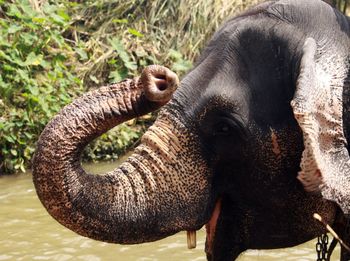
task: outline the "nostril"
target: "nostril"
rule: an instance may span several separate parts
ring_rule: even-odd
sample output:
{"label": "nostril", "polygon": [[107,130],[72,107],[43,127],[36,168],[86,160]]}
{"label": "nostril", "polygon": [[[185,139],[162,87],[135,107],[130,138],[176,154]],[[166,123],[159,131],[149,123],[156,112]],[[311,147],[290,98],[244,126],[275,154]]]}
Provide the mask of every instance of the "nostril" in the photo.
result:
{"label": "nostril", "polygon": [[157,87],[160,91],[163,91],[167,89],[168,87],[168,82],[164,79],[159,79],[157,76],[157,80],[156,78],[155,83]]}
{"label": "nostril", "polygon": [[141,77],[141,81],[144,87],[145,94],[147,98],[151,101],[165,103],[171,99],[172,95],[178,86],[179,82],[177,75],[175,73],[164,67],[155,65],[147,66],[142,73]]}
{"label": "nostril", "polygon": [[167,89],[167,84],[166,83],[158,85],[159,90],[163,91]]}

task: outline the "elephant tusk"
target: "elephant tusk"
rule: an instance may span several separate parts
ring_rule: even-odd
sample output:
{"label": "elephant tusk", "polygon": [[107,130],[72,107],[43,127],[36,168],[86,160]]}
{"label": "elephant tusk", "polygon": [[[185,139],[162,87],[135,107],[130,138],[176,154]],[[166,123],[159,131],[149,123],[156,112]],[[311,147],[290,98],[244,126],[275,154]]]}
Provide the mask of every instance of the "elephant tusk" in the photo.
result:
{"label": "elephant tusk", "polygon": [[196,231],[194,230],[190,231],[187,231],[187,245],[188,249],[192,249],[196,248]]}
{"label": "elephant tusk", "polygon": [[205,226],[206,230],[206,245],[205,250],[207,254],[212,255],[214,240],[215,235],[216,231],[217,222],[221,212],[221,198],[219,198],[216,203],[215,206],[214,210],[211,217],[209,221]]}

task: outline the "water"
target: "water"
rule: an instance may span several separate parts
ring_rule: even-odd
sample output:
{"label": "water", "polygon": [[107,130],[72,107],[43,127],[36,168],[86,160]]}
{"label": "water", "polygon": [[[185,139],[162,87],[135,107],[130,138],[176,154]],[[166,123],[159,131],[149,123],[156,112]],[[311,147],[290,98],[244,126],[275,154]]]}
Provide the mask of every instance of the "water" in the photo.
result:
{"label": "water", "polygon": [[[157,242],[129,246],[109,244],[82,237],[63,227],[50,217],[37,198],[30,174],[16,176],[0,177],[0,260],[51,260],[60,261],[73,260],[96,261],[122,260],[135,261],[202,261],[206,260],[204,252],[205,233],[203,229],[197,232],[197,248],[193,250],[187,250],[186,233],[182,232]],[[278,261],[284,260],[307,261],[316,261],[315,244],[314,240],[293,248],[266,251],[249,250],[239,257],[239,261]],[[96,173],[114,168],[116,164],[94,164],[86,166],[87,169]],[[339,249],[335,250],[332,260],[339,260]]]}

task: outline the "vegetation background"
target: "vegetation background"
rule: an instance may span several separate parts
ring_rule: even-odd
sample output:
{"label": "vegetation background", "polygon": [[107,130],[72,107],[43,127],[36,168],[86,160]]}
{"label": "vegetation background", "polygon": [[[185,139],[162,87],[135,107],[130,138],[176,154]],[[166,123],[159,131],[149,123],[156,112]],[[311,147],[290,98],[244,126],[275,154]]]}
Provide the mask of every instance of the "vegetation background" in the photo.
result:
{"label": "vegetation background", "polygon": [[[162,64],[177,72],[180,76],[190,69],[204,44],[221,23],[228,18],[263,0],[90,0],[84,1],[74,0],[0,0],[0,175],[26,171],[30,166],[30,161],[34,151],[36,142],[42,130],[49,120],[65,105],[89,89],[137,75],[144,66],[151,64]],[[153,119],[153,114],[123,124],[102,135],[87,147],[82,158],[86,161],[113,160],[133,146]],[[326,0],[344,12],[348,9],[349,0]]]}

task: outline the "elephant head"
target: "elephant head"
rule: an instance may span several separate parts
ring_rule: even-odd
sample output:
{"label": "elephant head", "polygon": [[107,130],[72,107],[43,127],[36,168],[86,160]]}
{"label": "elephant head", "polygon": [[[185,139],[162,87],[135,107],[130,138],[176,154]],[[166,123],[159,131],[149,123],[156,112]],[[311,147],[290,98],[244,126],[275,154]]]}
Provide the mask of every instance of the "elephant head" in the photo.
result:
{"label": "elephant head", "polygon": [[[334,158],[325,147],[334,146],[339,148],[343,162],[348,162],[346,137],[350,135],[350,122],[346,113],[350,105],[346,94],[349,89],[349,20],[320,0],[282,0],[266,2],[235,18],[228,20],[214,35],[194,67],[183,79],[178,90],[173,93],[178,81],[176,75],[164,67],[152,66],[145,69],[140,77],[109,86],[87,93],[63,109],[47,126],[41,135],[33,163],[33,177],[38,196],[51,215],[65,226],[82,235],[107,242],[127,244],[153,241],[183,230],[194,231],[207,224],[206,252],[209,260],[232,260],[248,248],[276,248],[292,246],[306,241],[324,232],[324,228],[312,218],[314,212],[319,212],[328,223],[333,224],[338,204],[346,213],[348,204],[340,204],[337,195],[348,201],[346,187],[334,185],[337,173],[347,180],[346,173],[334,167],[331,174],[321,161],[325,156],[328,163]],[[85,172],[79,162],[81,151],[93,139],[121,122],[157,109],[163,106],[155,122],[144,135],[134,152],[119,168],[104,175],[92,175]],[[324,136],[320,126],[325,125],[328,134],[334,125],[337,135]],[[317,139],[325,141],[317,148]]]}

